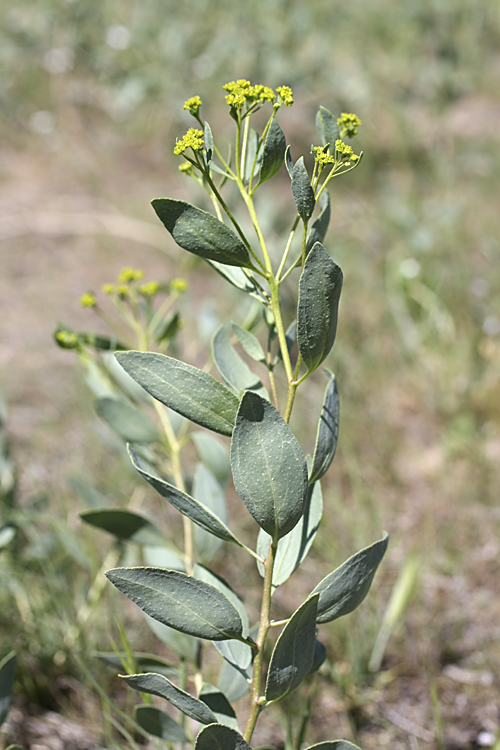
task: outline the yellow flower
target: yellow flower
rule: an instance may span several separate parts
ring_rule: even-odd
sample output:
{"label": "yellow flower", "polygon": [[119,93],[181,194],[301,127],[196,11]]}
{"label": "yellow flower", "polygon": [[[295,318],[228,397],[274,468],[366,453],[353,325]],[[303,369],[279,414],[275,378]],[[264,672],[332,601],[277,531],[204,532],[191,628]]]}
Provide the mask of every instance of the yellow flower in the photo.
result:
{"label": "yellow flower", "polygon": [[285,106],[289,107],[293,105],[294,101],[292,89],[287,86],[279,86],[276,90]]}
{"label": "yellow flower", "polygon": [[361,121],[357,115],[353,113],[342,113],[341,116],[337,120],[337,124],[340,130],[340,137],[343,138],[346,136],[350,138],[358,134],[357,128],[362,124]]}
{"label": "yellow flower", "polygon": [[267,101],[274,102],[276,95],[274,91],[269,87],[265,86],[261,84],[257,84],[251,87],[252,92],[250,97],[254,100],[263,102]]}
{"label": "yellow flower", "polygon": [[118,285],[116,288],[116,292],[121,299],[125,299],[129,294],[129,288],[125,285]]}
{"label": "yellow flower", "polygon": [[187,283],[185,279],[181,278],[175,278],[170,281],[170,286],[173,291],[176,291],[181,293],[185,291],[187,288]]}
{"label": "yellow flower", "polygon": [[153,281],[142,284],[139,288],[139,291],[142,295],[152,297],[158,292],[159,286],[158,282]]}
{"label": "yellow flower", "polygon": [[313,146],[311,152],[314,155],[316,163],[324,165],[329,164],[334,164],[335,160],[334,156],[325,152],[324,147],[320,146]]}
{"label": "yellow flower", "polygon": [[187,176],[194,176],[194,169],[193,165],[189,162],[188,163],[187,161],[182,164],[178,168],[181,172]]}
{"label": "yellow flower", "polygon": [[341,139],[337,139],[335,143],[335,149],[337,158],[341,161],[346,160],[352,161],[353,163],[357,163],[360,157],[353,153],[352,147],[344,143]]}
{"label": "yellow flower", "polygon": [[202,150],[204,145],[203,136],[203,131],[194,128],[190,128],[181,140],[177,141],[174,151],[175,156],[185,153],[186,149],[191,148],[195,151]]}
{"label": "yellow flower", "polygon": [[66,330],[61,330],[56,333],[55,336],[56,339],[60,344],[63,348],[72,349],[76,348],[78,345],[78,339],[77,334]]}
{"label": "yellow flower", "polygon": [[87,307],[92,308],[96,307],[97,303],[95,295],[91,292],[87,292],[80,297],[80,303],[82,307]]}
{"label": "yellow flower", "polygon": [[118,276],[118,281],[122,283],[128,283],[141,280],[145,276],[144,271],[140,270],[133,269],[129,267],[124,267]]}
{"label": "yellow flower", "polygon": [[114,293],[115,291],[115,285],[110,283],[105,283],[102,287],[102,292],[105,294],[110,295]]}
{"label": "yellow flower", "polygon": [[185,101],[183,108],[184,110],[188,110],[191,115],[196,116],[199,110],[202,105],[202,99],[198,96],[194,96]]}

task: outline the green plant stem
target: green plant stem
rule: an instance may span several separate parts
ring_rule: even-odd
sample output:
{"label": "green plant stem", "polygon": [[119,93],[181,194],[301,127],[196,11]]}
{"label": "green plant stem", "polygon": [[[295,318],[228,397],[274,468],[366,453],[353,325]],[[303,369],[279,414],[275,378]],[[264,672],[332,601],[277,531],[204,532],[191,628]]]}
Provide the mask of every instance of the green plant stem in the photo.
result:
{"label": "green plant stem", "polygon": [[256,723],[263,706],[261,695],[264,652],[266,640],[270,626],[270,610],[272,591],[272,579],[277,547],[277,542],[271,541],[268,556],[265,562],[265,571],[259,627],[256,642],[258,650],[254,660],[252,683],[251,684],[251,703],[250,710],[243,735],[245,740],[250,743]]}

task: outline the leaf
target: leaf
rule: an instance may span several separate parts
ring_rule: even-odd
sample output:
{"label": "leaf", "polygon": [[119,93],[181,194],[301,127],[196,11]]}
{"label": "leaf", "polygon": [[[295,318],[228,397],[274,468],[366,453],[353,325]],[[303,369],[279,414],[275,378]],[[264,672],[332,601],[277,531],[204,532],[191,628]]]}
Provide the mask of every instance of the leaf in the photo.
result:
{"label": "leaf", "polygon": [[10,523],[6,524],[0,528],[0,549],[8,545],[16,536],[17,530],[14,524]]}
{"label": "leaf", "polygon": [[[247,145],[245,164],[244,177],[245,186],[249,184],[250,179],[250,175],[255,158],[259,148],[260,138],[259,134],[254,129],[250,129],[248,136]],[[262,155],[257,157],[252,177],[255,177],[259,172],[262,161]]]}
{"label": "leaf", "polygon": [[178,312],[175,311],[161,321],[154,332],[154,338],[157,343],[169,343],[176,335],[181,327],[181,318]]}
{"label": "leaf", "polygon": [[258,525],[275,539],[279,539],[291,531],[301,518],[307,495],[307,468],[305,459],[299,444],[290,428],[274,406],[257,394],[247,390],[243,396],[237,416],[231,446],[231,464],[235,488]]}
{"label": "leaf", "polygon": [[334,571],[327,576],[316,586],[311,595],[319,594],[317,622],[322,623],[330,622],[351,612],[358,607],[367,595],[376,571],[385,553],[388,543],[388,536],[385,532],[383,538],[372,545],[355,554]]}
{"label": "leaf", "polygon": [[191,433],[191,435],[201,460],[221,484],[225,484],[230,476],[230,469],[229,452],[228,448],[224,442],[210,433],[198,431]]}
{"label": "leaf", "polygon": [[312,466],[308,483],[312,484],[322,478],[330,466],[335,455],[337,444],[339,424],[339,396],[335,377],[333,373],[325,370],[329,378],[329,381],[326,388],[322,410],[318,426]]}
{"label": "leaf", "polygon": [[358,746],[348,741],[340,739],[342,740],[328,741],[320,742],[306,748],[306,750],[361,750]]}
{"label": "leaf", "polygon": [[[192,492],[194,498],[211,511],[225,526],[227,523],[227,512],[225,494],[221,485],[209,470],[201,462],[196,468]],[[223,544],[222,539],[197,525],[193,529],[196,550],[201,561],[206,563],[213,559]]]}
{"label": "leaf", "polygon": [[[248,615],[241,599],[232,589],[224,579],[216,575],[205,566],[200,564],[195,564],[193,571],[193,576],[199,580],[208,584],[219,590],[222,595],[229,601],[239,614],[242,624],[242,633],[245,638],[249,631]],[[242,647],[248,645],[241,643]]]}
{"label": "leaf", "polygon": [[194,750],[251,750],[250,746],[238,731],[232,728],[219,724],[213,724],[204,727],[198,735],[195,742]]}
{"label": "leaf", "polygon": [[196,721],[205,724],[210,724],[217,721],[215,716],[205,703],[192,696],[177,686],[161,674],[147,673],[126,676],[122,675],[121,676],[129,686],[140,692],[151,694],[162,698],[166,700],[183,713]]}
{"label": "leaf", "polygon": [[200,643],[196,638],[169,627],[143,612],[144,617],[147,624],[156,637],[172,651],[192,663],[196,663],[199,653]]}
{"label": "leaf", "polygon": [[257,392],[266,397],[267,393],[258,377],[251,371],[247,365],[235,350],[230,340],[231,325],[228,323],[220,327],[214,336],[212,342],[212,350],[214,361],[220,373],[227,384],[238,395],[245,390],[251,390]]}
{"label": "leaf", "polygon": [[242,634],[242,623],[238,613],[232,604],[214,587],[178,571],[169,571],[164,569],[140,568],[118,568],[107,572],[106,576],[115,586],[149,615],[160,622],[182,632],[195,637],[210,640],[223,640],[229,638],[240,638]]}
{"label": "leaf", "polygon": [[277,641],[272,653],[267,676],[265,696],[267,701],[278,701],[296,689],[311,670],[313,662],[316,638],[316,616],[319,596],[315,595],[307,599],[292,616],[284,628]]}
{"label": "leaf", "polygon": [[275,176],[279,171],[283,164],[286,147],[286,140],[282,130],[274,118],[273,118],[264,143],[258,186]]}
{"label": "leaf", "polygon": [[291,184],[293,195],[297,209],[297,211],[304,223],[308,222],[312,215],[315,207],[315,197],[304,162],[303,157],[300,157],[295,164],[292,171]]}
{"label": "leaf", "polygon": [[[273,570],[272,587],[276,588],[284,583],[300,565],[307,555],[316,535],[323,512],[323,502],[320,482],[310,486],[303,516],[291,532],[281,539],[278,543]],[[258,535],[257,548],[257,554],[265,559],[267,557],[271,538],[262,528]],[[264,577],[264,564],[257,562],[260,574]]]}
{"label": "leaf", "polygon": [[203,258],[233,266],[246,267],[251,266],[248,250],[240,238],[227,226],[213,215],[194,206],[188,202],[172,199],[160,198],[152,200],[152,206],[159,218],[170,233],[177,244],[184,249]]}
{"label": "leaf", "polygon": [[317,672],[324,662],[327,654],[325,646],[316,638],[313,661],[309,674]]}
{"label": "leaf", "polygon": [[16,661],[16,654],[12,651],[0,661],[0,727],[7,716],[9,710],[15,681]]}
{"label": "leaf", "polygon": [[242,546],[241,542],[236,538],[221,519],[209,508],[200,502],[159,477],[145,464],[141,460],[133,450],[129,448],[130,457],[134,466],[156,491],[178,510],[207,531],[224,540]]}
{"label": "leaf", "polygon": [[[138,668],[145,672],[151,672],[153,669],[167,677],[177,677],[179,673],[178,669],[172,666],[162,659],[152,654],[140,652],[133,652],[133,658]],[[129,656],[124,652],[119,653],[115,652],[94,652],[92,655],[107,664],[119,669],[123,669],[123,665]]]}
{"label": "leaf", "polygon": [[173,548],[164,545],[160,546],[151,546],[145,545],[143,548],[143,554],[146,565],[150,567],[157,567],[186,572],[184,562],[181,558],[181,552]]}
{"label": "leaf", "polygon": [[306,255],[308,254],[316,242],[322,243],[326,235],[328,228],[331,214],[329,193],[325,189],[321,194],[319,200],[321,210],[320,213],[309,228],[306,240]]}
{"label": "leaf", "polygon": [[166,540],[157,527],[141,515],[131,511],[111,508],[104,508],[80,513],[80,518],[86,523],[114,535],[118,539],[131,541],[143,545],[161,546],[165,545]]}
{"label": "leaf", "polygon": [[316,116],[316,128],[321,139],[323,146],[330,143],[330,153],[333,153],[335,141],[340,137],[340,132],[337,120],[327,108],[320,106]]}
{"label": "leaf", "polygon": [[207,165],[212,161],[213,153],[213,137],[211,129],[209,124],[206,121],[204,124],[204,139],[206,155]]}
{"label": "leaf", "polygon": [[199,695],[200,700],[204,702],[215,715],[218,722],[225,725],[237,729],[237,720],[236,715],[226,696],[217,688],[205,682]]}
{"label": "leaf", "polygon": [[134,709],[135,719],[141,728],[150,734],[172,743],[184,743],[189,740],[182,727],[168,714],[155,707],[147,705],[137,705]]}
{"label": "leaf", "polygon": [[235,287],[248,294],[262,303],[267,301],[251,276],[247,275],[242,268],[234,267],[215,262],[216,261],[207,261],[219,274]]}
{"label": "leaf", "polygon": [[[219,677],[218,686],[226,696],[230,702],[236,702],[241,698],[249,691],[250,687],[248,680],[244,674],[225,660],[222,667]],[[229,642],[218,642],[221,643],[237,643],[234,641]]]}
{"label": "leaf", "polygon": [[300,353],[310,373],[316,370],[329,353],[334,343],[337,329],[338,308],[343,278],[342,271],[334,262],[326,250],[320,243],[316,243],[307,257],[299,284],[299,296],[297,318],[297,339]]}
{"label": "leaf", "polygon": [[255,361],[265,364],[267,361],[266,356],[258,339],[250,332],[235,323],[232,323],[232,329],[245,352],[249,357]]}
{"label": "leaf", "polygon": [[285,153],[285,159],[284,157],[286,167],[289,174],[290,178],[292,178],[293,170],[294,164],[293,166],[293,161],[291,155],[290,146],[287,146]]}
{"label": "leaf", "polygon": [[159,441],[159,435],[156,427],[153,421],[145,414],[127,402],[113,398],[100,398],[95,401],[95,407],[98,414],[117,434],[127,442],[138,443],[150,443]]}
{"label": "leaf", "polygon": [[232,392],[210,375],[197,368],[159,353],[130,351],[116,354],[119,363],[127,373],[151,395],[162,403],[199,425],[225,435],[231,436],[238,407],[238,400]]}

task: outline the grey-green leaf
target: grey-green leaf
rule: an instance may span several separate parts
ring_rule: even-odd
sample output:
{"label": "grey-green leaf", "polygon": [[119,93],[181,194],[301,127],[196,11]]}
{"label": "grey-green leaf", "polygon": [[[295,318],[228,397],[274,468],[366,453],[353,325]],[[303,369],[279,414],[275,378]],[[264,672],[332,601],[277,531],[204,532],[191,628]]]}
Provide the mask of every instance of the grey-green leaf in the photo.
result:
{"label": "grey-green leaf", "polygon": [[235,323],[232,323],[232,329],[246,354],[255,361],[266,364],[266,356],[258,339],[250,332]]}
{"label": "grey-green leaf", "polygon": [[200,369],[162,354],[150,352],[127,351],[116,355],[118,361],[125,371],[151,395],[162,403],[199,425],[228,436],[232,434],[238,406],[238,400],[234,394],[221,383]]}
{"label": "grey-green leaf", "polygon": [[192,696],[177,686],[162,675],[154,673],[143,673],[134,675],[122,676],[129,686],[140,692],[151,694],[163,698],[183,713],[196,721],[205,724],[210,724],[216,722],[217,720],[213,713],[205,703]]}
{"label": "grey-green leaf", "polygon": [[15,674],[16,656],[15,652],[10,652],[0,663],[0,727],[7,716],[10,706],[15,680]]}
{"label": "grey-green leaf", "polygon": [[323,406],[318,425],[315,448],[312,466],[308,483],[312,484],[322,478],[331,464],[335,455],[337,445],[339,424],[339,397],[336,380],[334,374],[325,369],[329,379],[325,392]]}
{"label": "grey-green leaf", "polygon": [[[196,468],[192,492],[195,499],[208,509],[225,525],[227,524],[227,510],[224,489],[208,468],[200,462]],[[196,524],[193,530],[196,551],[202,563],[209,563],[219,551],[223,543],[222,539]]]}
{"label": "grey-green leaf", "polygon": [[183,729],[169,714],[155,707],[147,705],[139,705],[134,708],[135,719],[141,728],[150,734],[171,743],[184,743],[189,741]]}
{"label": "grey-green leaf", "polygon": [[197,737],[194,750],[251,750],[250,746],[238,731],[232,728],[219,724],[212,724],[203,728]]}
{"label": "grey-green leaf", "polygon": [[275,176],[279,171],[283,165],[286,146],[286,140],[283,132],[275,119],[273,118],[264,143],[259,178],[259,185]]}
{"label": "grey-green leaf", "polygon": [[315,197],[305,165],[303,157],[300,157],[295,164],[292,172],[291,185],[294,198],[298,213],[303,221],[306,222],[311,218],[315,205]]}
{"label": "grey-green leaf", "polygon": [[327,576],[316,586],[311,595],[318,593],[320,595],[318,607],[317,623],[323,623],[330,622],[355,610],[367,595],[376,571],[385,553],[388,543],[388,536],[385,532],[383,538],[372,545],[355,554],[334,571]]}
{"label": "grey-green leaf", "polygon": [[200,700],[204,702],[214,714],[218,722],[224,725],[237,729],[237,719],[234,711],[227,698],[221,690],[205,682],[199,695]]}
{"label": "grey-green leaf", "polygon": [[191,636],[167,626],[143,612],[145,620],[148,625],[157,638],[168,647],[171,651],[195,664],[199,653],[200,643],[197,639]]}
{"label": "grey-green leaf", "polygon": [[131,541],[142,545],[161,546],[165,545],[165,538],[156,526],[141,515],[131,511],[112,508],[104,508],[80,513],[80,518],[86,523],[112,534],[118,539]]}
{"label": "grey-green leaf", "polygon": [[334,343],[336,335],[338,314],[338,308],[343,278],[342,272],[339,266],[335,264],[326,250],[320,243],[316,243],[307,257],[299,284],[299,296],[297,318],[297,339],[300,352],[309,372],[316,370],[328,355]]}
{"label": "grey-green leaf", "polygon": [[358,746],[348,741],[340,739],[340,740],[320,742],[308,747],[306,750],[361,750]]}
{"label": "grey-green leaf", "polygon": [[168,626],[194,637],[210,640],[239,639],[242,635],[242,623],[238,612],[225,596],[212,586],[180,572],[154,568],[118,568],[105,573],[109,580],[121,591],[151,617]]}
{"label": "grey-green leaf", "polygon": [[251,264],[247,248],[239,237],[227,226],[213,215],[194,206],[188,202],[165,198],[160,198],[152,200],[152,205],[159,218],[170,233],[177,244],[184,249],[205,259],[240,267],[250,267]]}
{"label": "grey-green leaf", "polygon": [[[193,571],[193,576],[199,580],[208,584],[219,590],[238,612],[242,623],[242,634],[246,637],[249,628],[248,617],[247,613],[242,601],[225,580],[216,575],[205,566],[200,564],[195,564]],[[247,645],[242,643],[242,646]]]}
{"label": "grey-green leaf", "polygon": [[[164,660],[152,654],[140,652],[134,652],[133,655],[134,662],[141,672],[148,672],[154,669],[162,675],[168,677],[178,677],[179,671],[177,668],[173,667]],[[98,658],[105,663],[119,669],[123,669],[124,662],[125,664],[129,656],[124,652],[95,652],[91,655]]]}
{"label": "grey-green leaf", "polygon": [[336,119],[329,110],[322,106],[320,106],[316,116],[316,128],[321,139],[323,145],[330,144],[330,153],[334,152],[335,141],[340,137],[339,127]]}
{"label": "grey-green leaf", "polygon": [[313,663],[316,638],[316,619],[319,596],[315,595],[308,598],[292,616],[284,628],[277,641],[271,656],[267,678],[265,695],[267,701],[276,701],[283,698],[297,688],[310,671]]}
{"label": "grey-green leaf", "polygon": [[231,324],[227,323],[219,328],[215,334],[212,341],[212,349],[214,361],[220,373],[227,384],[236,394],[240,394],[243,390],[251,390],[260,393],[262,396],[267,397],[267,393],[261,382],[239,355],[234,348],[230,340]]}
{"label": "grey-green leaf", "polygon": [[[316,535],[323,512],[323,503],[321,486],[318,482],[310,486],[303,516],[291,532],[281,539],[278,544],[273,571],[272,587],[276,588],[284,583],[300,565],[307,555]],[[258,536],[257,547],[257,552],[264,560],[267,556],[271,537],[261,529]],[[264,565],[258,561],[259,572],[264,576]]]}
{"label": "grey-green leaf", "polygon": [[274,539],[279,539],[289,533],[302,517],[307,495],[307,465],[299,444],[290,428],[274,406],[257,394],[247,390],[243,396],[237,416],[231,446],[231,464],[235,488],[256,522]]}
{"label": "grey-green leaf", "polygon": [[292,161],[290,146],[287,146],[285,153],[285,164],[290,177],[291,178],[292,178],[293,170],[293,159]]}
{"label": "grey-green leaf", "polygon": [[261,303],[266,302],[264,297],[258,288],[253,278],[246,274],[242,268],[227,265],[213,261],[207,261],[216,271],[232,285],[236,288],[248,294]]}
{"label": "grey-green leaf", "polygon": [[[245,695],[250,689],[248,679],[242,671],[232,665],[229,661],[225,660],[219,675],[218,686],[226,696],[230,702],[235,702]],[[231,643],[235,643],[233,640]]]}
{"label": "grey-green leaf", "polygon": [[130,447],[129,451],[133,465],[155,490],[178,510],[207,531],[225,541],[229,541],[241,546],[241,542],[236,538],[221,519],[207,506],[167,482],[154,473],[139,457]]}
{"label": "grey-green leaf", "polygon": [[320,213],[309,228],[306,240],[306,254],[308,254],[316,242],[323,242],[327,232],[331,214],[329,192],[325,190],[320,194],[319,202],[321,210]]}
{"label": "grey-green leaf", "polygon": [[212,161],[213,153],[213,137],[211,129],[209,124],[205,120],[204,127],[204,139],[206,155],[207,165]]}
{"label": "grey-green leaf", "polygon": [[155,424],[146,414],[125,401],[112,398],[100,398],[95,401],[95,407],[97,412],[102,419],[107,422],[114,431],[127,442],[136,443],[150,443],[159,441],[159,435]]}
{"label": "grey-green leaf", "polygon": [[191,434],[201,460],[205,464],[212,474],[223,486],[229,478],[230,474],[229,450],[227,445],[219,438],[210,433],[199,431],[191,433]]}
{"label": "grey-green leaf", "polygon": [[252,177],[258,174],[262,160],[262,154],[255,159],[257,153],[259,148],[260,136],[254,129],[250,129],[248,136],[245,164],[245,170],[244,179],[246,186],[249,183],[251,171],[255,160],[255,167],[253,171]]}

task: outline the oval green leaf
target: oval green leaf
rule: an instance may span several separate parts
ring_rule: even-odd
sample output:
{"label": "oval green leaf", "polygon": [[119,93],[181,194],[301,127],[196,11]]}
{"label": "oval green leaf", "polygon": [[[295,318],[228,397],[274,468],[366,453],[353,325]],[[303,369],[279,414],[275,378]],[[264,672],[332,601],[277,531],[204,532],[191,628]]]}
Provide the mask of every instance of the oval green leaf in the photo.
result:
{"label": "oval green leaf", "polygon": [[[226,526],[227,522],[227,511],[225,493],[221,484],[204,464],[200,463],[196,467],[192,492],[195,499],[208,509]],[[214,558],[219,551],[223,543],[222,539],[198,525],[193,528],[195,548],[201,562],[208,563]]]}
{"label": "oval green leaf", "polygon": [[135,719],[141,728],[150,734],[171,743],[184,743],[189,740],[182,727],[168,714],[155,707],[147,705],[139,705],[134,708]]}
{"label": "oval green leaf", "polygon": [[214,269],[234,287],[243,291],[262,303],[266,303],[266,299],[251,276],[246,273],[242,268],[234,267],[211,261],[207,261]]}
{"label": "oval green leaf", "polygon": [[251,266],[248,250],[242,241],[232,230],[213,215],[194,206],[188,202],[165,198],[161,198],[152,200],[152,205],[157,215],[179,246],[188,251],[203,258],[233,266],[246,267]]}
{"label": "oval green leaf", "polygon": [[266,356],[258,339],[250,332],[235,323],[232,323],[232,329],[246,354],[255,361],[265,364],[267,361]]}
{"label": "oval green leaf", "polygon": [[230,702],[236,702],[241,698],[249,691],[250,687],[247,677],[243,672],[236,668],[229,662],[225,660],[219,675],[218,686],[226,696]]}
{"label": "oval green leaf", "polygon": [[320,742],[308,747],[306,750],[361,750],[358,746],[346,740],[340,739],[340,740]]}
{"label": "oval green leaf", "polygon": [[299,296],[297,318],[297,339],[300,352],[309,372],[316,370],[329,353],[334,343],[337,329],[338,309],[343,277],[340,267],[335,264],[326,250],[320,243],[316,243],[307,257],[299,284]]}
{"label": "oval green leaf", "polygon": [[140,692],[155,695],[164,699],[183,713],[196,721],[205,724],[210,724],[218,721],[213,713],[205,703],[192,696],[177,686],[162,675],[154,673],[144,673],[135,675],[121,676],[129,686]]}
{"label": "oval green leaf", "polygon": [[212,586],[180,572],[154,568],[118,568],[107,572],[106,576],[114,585],[151,617],[168,626],[192,636],[209,640],[239,639],[242,635],[242,623],[238,612],[225,596]]}
{"label": "oval green leaf", "polygon": [[237,718],[235,713],[227,698],[221,690],[205,682],[199,695],[200,700],[204,702],[214,714],[218,722],[224,725],[237,729]]}
{"label": "oval green leaf", "polygon": [[159,441],[159,435],[155,424],[146,414],[125,401],[107,397],[108,398],[100,398],[95,401],[95,407],[98,414],[121,438],[128,442],[135,443],[151,443]]}
{"label": "oval green leaf", "polygon": [[221,724],[212,724],[203,728],[197,737],[194,750],[251,750],[250,746],[238,731],[230,727],[225,726]]}
{"label": "oval green leaf", "polygon": [[258,392],[267,399],[267,392],[259,378],[252,372],[248,366],[235,350],[230,340],[231,324],[228,323],[221,326],[215,334],[212,340],[212,350],[214,361],[222,377],[228,386],[238,395],[245,390],[249,390]]}
{"label": "oval green leaf", "polygon": [[276,701],[282,699],[296,689],[309,673],[313,663],[316,639],[316,618],[319,595],[314,595],[307,599],[293,615],[285,626],[276,643],[271,658],[267,678],[265,695],[267,701]]}
{"label": "oval green leaf", "polygon": [[210,471],[215,478],[223,485],[227,482],[230,476],[230,472],[229,449],[225,442],[210,433],[197,431],[190,434],[193,440],[200,458],[203,463]]}
{"label": "oval green leaf", "polygon": [[283,132],[278,123],[273,118],[264,143],[258,185],[259,185],[275,176],[281,168],[284,162],[284,158],[286,147],[286,140]]}
{"label": "oval green leaf", "polygon": [[315,197],[305,165],[303,157],[299,157],[293,168],[291,182],[292,191],[298,213],[304,223],[307,223],[311,217],[315,207]]}
{"label": "oval green leaf", "polygon": [[169,627],[143,612],[144,617],[147,624],[156,637],[172,651],[179,656],[184,658],[190,662],[196,663],[199,655],[200,642],[196,638]]}
{"label": "oval green leaf", "polygon": [[142,545],[161,546],[165,545],[166,540],[157,527],[141,515],[131,511],[111,508],[104,508],[80,513],[80,518],[86,523],[114,535],[118,539],[131,541]]}
{"label": "oval green leaf", "polygon": [[325,370],[329,378],[325,393],[323,405],[318,425],[317,434],[312,466],[308,483],[312,484],[322,478],[330,466],[335,455],[338,437],[339,419],[339,396],[335,377],[333,373]]}
{"label": "oval green leaf", "polygon": [[316,115],[316,128],[321,139],[323,145],[330,144],[330,153],[333,153],[335,141],[340,137],[340,131],[336,119],[330,111],[321,105]]}
{"label": "oval green leaf", "polygon": [[197,424],[227,436],[231,436],[238,407],[238,400],[234,394],[221,383],[200,369],[158,353],[149,352],[127,351],[116,355],[118,361],[125,371],[151,395],[159,401]]}
{"label": "oval green leaf", "polygon": [[384,555],[388,545],[388,536],[385,532],[383,538],[372,545],[355,554],[334,571],[327,576],[316,586],[311,595],[319,594],[317,623],[327,623],[351,612],[359,606],[366,596],[369,590],[376,571]]}
{"label": "oval green leaf", "polygon": [[330,205],[329,191],[325,190],[321,194],[319,200],[321,211],[308,230],[306,241],[306,254],[308,254],[316,242],[322,243],[326,235],[329,225],[331,212]]}
{"label": "oval green leaf", "polygon": [[255,393],[248,391],[243,396],[237,416],[231,444],[231,464],[235,488],[255,520],[272,538],[277,540],[289,533],[299,521],[303,513],[307,494],[307,465],[299,443],[279,412],[265,399]]}

